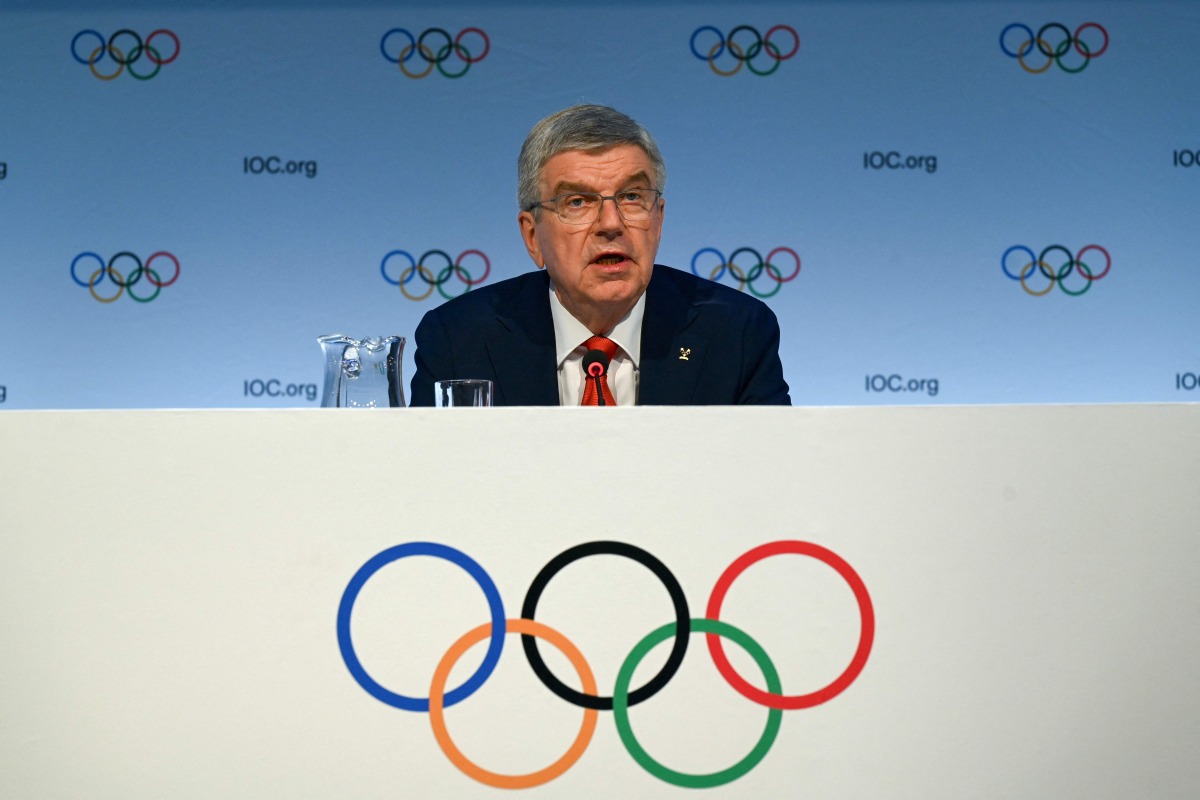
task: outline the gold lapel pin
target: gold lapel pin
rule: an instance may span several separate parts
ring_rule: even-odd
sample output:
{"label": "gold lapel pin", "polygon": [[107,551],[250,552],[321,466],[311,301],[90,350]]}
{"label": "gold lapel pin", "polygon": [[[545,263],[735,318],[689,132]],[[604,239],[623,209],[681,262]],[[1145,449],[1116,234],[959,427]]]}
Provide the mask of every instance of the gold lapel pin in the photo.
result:
{"label": "gold lapel pin", "polygon": [[680,350],[679,360],[688,361],[691,353],[691,348],[685,348],[681,347]]}

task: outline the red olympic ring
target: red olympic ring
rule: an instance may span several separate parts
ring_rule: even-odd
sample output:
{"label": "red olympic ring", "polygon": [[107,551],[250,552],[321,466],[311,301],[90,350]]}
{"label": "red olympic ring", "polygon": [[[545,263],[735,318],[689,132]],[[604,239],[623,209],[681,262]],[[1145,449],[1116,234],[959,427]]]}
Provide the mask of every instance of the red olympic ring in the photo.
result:
{"label": "red olympic ring", "polygon": [[797,53],[800,46],[800,38],[795,29],[788,25],[780,24],[769,29],[764,37],[764,46],[770,42],[772,34],[778,31],[782,31],[790,33],[794,40],[793,48],[785,54],[774,54],[768,53],[773,58],[778,61],[787,60],[793,57]]}
{"label": "red olympic ring", "polygon": [[[491,267],[490,260],[485,253],[477,249],[469,249],[460,254],[456,260],[454,265],[455,271],[459,278],[470,286],[478,285],[487,279],[490,274]],[[467,277],[461,267],[462,259],[468,255],[476,255],[482,258],[485,264],[485,270],[479,278],[473,279]]]}
{"label": "red olympic ring", "polygon": [[771,277],[780,283],[791,281],[797,277],[801,268],[801,260],[797,253],[792,249],[788,247],[781,246],[776,248],[769,253],[766,258],[766,263],[773,266],[772,260],[775,255],[782,252],[790,254],[795,261],[795,268],[792,273],[785,277],[777,277],[771,274]]}
{"label": "red olympic ring", "polygon": [[820,690],[800,695],[779,695],[760,690],[749,683],[736,672],[725,653],[720,637],[713,634],[706,634],[708,647],[719,672],[733,688],[748,699],[770,708],[788,710],[812,707],[828,701],[842,692],[855,680],[865,666],[872,647],[875,630],[875,620],[873,606],[865,584],[848,562],[824,547],[808,542],[789,540],[772,542],[753,548],[733,562],[719,578],[710,597],[705,616],[712,620],[719,620],[721,607],[727,592],[735,579],[750,566],[768,557],[783,554],[795,554],[813,557],[835,569],[851,587],[858,605],[861,618],[861,630],[857,649],[849,665],[836,679]]}
{"label": "red olympic ring", "polygon": [[1098,280],[1106,276],[1110,270],[1112,265],[1112,261],[1111,256],[1104,247],[1094,244],[1089,244],[1077,252],[1075,259],[1076,263],[1081,263],[1083,254],[1089,250],[1096,250],[1104,254],[1106,261],[1106,265],[1104,269],[1097,273],[1085,276],[1090,281]]}
{"label": "red olympic ring", "polygon": [[[180,272],[180,263],[177,257],[170,253],[165,251],[158,251],[149,256],[145,262],[146,274],[149,281],[160,288],[172,285],[179,278]],[[161,281],[154,277],[154,273],[149,270],[150,264],[154,259],[160,257],[167,257],[174,265],[175,270],[170,280]]]}
{"label": "red olympic ring", "polygon": [[[1094,58],[1104,54],[1108,48],[1109,44],[1109,36],[1107,30],[1098,23],[1088,22],[1079,26],[1075,31],[1073,35],[1073,45],[1077,52],[1085,58]],[[1104,37],[1104,44],[1099,50],[1090,53],[1080,49],[1080,33],[1087,28],[1093,28],[1099,31]]]}
{"label": "red olympic ring", "polygon": [[476,27],[467,27],[460,31],[453,41],[455,50],[458,51],[463,37],[468,33],[476,33],[482,37],[485,46],[481,54],[476,57],[467,56],[464,60],[469,63],[476,63],[481,61],[490,53],[490,40],[486,33],[481,29]]}
{"label": "red olympic ring", "polygon": [[[171,63],[177,59],[180,53],[181,45],[179,38],[174,32],[168,29],[157,29],[147,36],[145,40],[145,46],[148,58],[154,63],[161,65]],[[155,55],[156,51],[150,50],[150,44],[153,39],[160,34],[168,36],[174,43],[174,52],[170,58],[162,58]]]}

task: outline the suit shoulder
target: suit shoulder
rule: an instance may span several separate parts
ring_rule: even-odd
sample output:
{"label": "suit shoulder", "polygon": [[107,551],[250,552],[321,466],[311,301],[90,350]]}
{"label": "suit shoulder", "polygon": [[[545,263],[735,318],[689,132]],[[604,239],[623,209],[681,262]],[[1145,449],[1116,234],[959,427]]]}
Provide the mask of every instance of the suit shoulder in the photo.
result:
{"label": "suit shoulder", "polygon": [[542,293],[548,292],[548,281],[544,271],[529,272],[491,284],[472,289],[447,301],[426,313],[425,317],[439,317],[448,321],[453,320],[457,325],[462,321],[479,321],[509,312]]}
{"label": "suit shoulder", "polygon": [[774,313],[767,304],[760,299],[727,286],[682,270],[662,265],[655,265],[654,276],[680,293],[689,305],[706,307],[710,310],[724,309],[730,316],[759,315],[766,315],[774,319]]}

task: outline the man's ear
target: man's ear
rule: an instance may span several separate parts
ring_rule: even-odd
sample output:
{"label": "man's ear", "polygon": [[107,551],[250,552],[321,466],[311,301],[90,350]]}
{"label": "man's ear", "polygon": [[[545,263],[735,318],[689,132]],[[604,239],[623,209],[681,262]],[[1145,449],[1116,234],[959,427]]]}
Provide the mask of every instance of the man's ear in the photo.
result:
{"label": "man's ear", "polygon": [[521,211],[518,215],[518,222],[522,238],[529,254],[536,266],[540,269],[546,267],[536,237],[536,228],[538,223],[532,211]]}

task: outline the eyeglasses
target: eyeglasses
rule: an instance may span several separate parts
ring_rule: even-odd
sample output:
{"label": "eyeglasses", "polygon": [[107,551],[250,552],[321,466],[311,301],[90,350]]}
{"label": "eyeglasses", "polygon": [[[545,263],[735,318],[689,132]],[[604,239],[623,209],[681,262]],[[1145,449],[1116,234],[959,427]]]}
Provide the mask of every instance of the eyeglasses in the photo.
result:
{"label": "eyeglasses", "polygon": [[610,196],[592,192],[575,192],[563,194],[531,204],[526,210],[531,211],[538,206],[547,206],[553,210],[562,222],[573,225],[591,225],[599,218],[604,201],[611,200],[624,220],[628,222],[645,221],[651,219],[657,214],[662,193],[652,189],[630,188]]}

